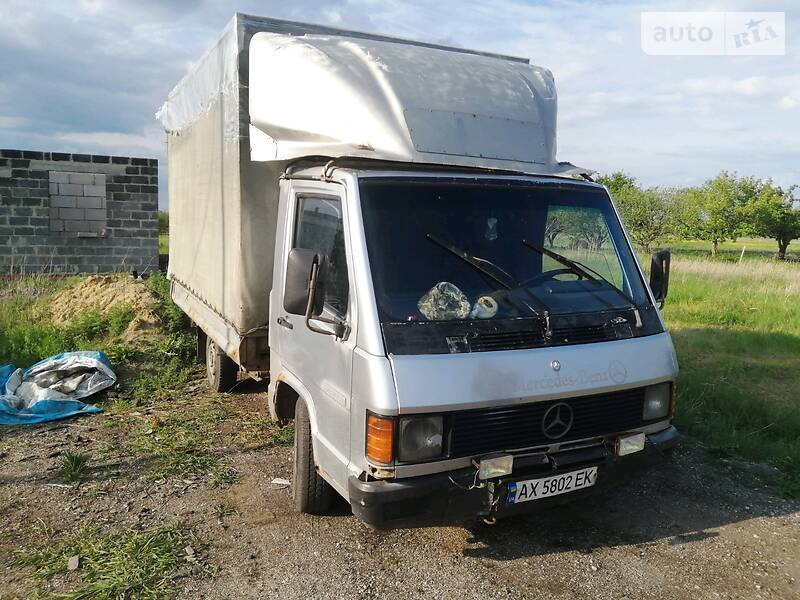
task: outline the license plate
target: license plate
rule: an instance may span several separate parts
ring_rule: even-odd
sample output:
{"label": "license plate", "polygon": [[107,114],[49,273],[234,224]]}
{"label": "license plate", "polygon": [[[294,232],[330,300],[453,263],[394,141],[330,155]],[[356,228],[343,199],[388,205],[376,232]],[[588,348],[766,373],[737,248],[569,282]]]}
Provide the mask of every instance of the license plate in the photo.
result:
{"label": "license plate", "polygon": [[597,467],[592,467],[544,478],[508,483],[507,504],[517,504],[523,502],[540,499],[594,486],[597,479]]}

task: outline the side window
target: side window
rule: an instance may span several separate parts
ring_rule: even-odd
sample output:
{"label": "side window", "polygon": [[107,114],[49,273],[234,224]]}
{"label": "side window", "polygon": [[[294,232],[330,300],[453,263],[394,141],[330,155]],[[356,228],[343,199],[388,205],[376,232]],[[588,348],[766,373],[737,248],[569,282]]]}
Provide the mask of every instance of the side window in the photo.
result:
{"label": "side window", "polygon": [[333,197],[298,196],[296,228],[293,247],[310,249],[326,256],[328,261],[327,276],[324,303],[344,315],[347,311],[349,289],[345,248],[341,199]]}

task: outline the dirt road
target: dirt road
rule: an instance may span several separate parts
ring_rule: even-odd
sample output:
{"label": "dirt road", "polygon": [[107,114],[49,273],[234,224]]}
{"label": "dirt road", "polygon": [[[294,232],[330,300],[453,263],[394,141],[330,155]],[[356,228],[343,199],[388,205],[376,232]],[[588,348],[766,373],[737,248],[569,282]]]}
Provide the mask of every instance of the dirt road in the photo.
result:
{"label": "dirt road", "polygon": [[[114,528],[141,529],[177,521],[188,525],[205,544],[199,564],[186,567],[173,585],[178,599],[335,598],[729,598],[800,598],[800,504],[780,499],[768,488],[769,468],[707,456],[695,441],[684,444],[669,463],[608,496],[537,515],[470,529],[448,528],[374,532],[353,518],[342,501],[333,516],[311,517],[294,513],[288,489],[271,482],[275,478],[291,478],[291,447],[273,445],[219,446],[241,478],[229,486],[212,487],[200,479],[173,477],[151,481],[139,476],[140,458],[130,455],[116,465],[115,477],[104,476],[101,470],[78,486],[57,485],[52,471],[63,447],[90,449],[122,443],[131,430],[122,416],[101,415],[63,424],[9,431],[2,439],[2,471],[0,475],[0,561],[0,597],[30,597],[34,586],[25,569],[8,564],[14,550],[39,538],[42,522],[57,532],[68,532],[84,521],[101,521]],[[237,418],[263,418],[263,397],[259,388],[227,397]],[[142,421],[154,417],[133,412],[125,418]],[[214,516],[214,506],[227,506],[226,514]],[[236,430],[236,417],[224,426]]]}

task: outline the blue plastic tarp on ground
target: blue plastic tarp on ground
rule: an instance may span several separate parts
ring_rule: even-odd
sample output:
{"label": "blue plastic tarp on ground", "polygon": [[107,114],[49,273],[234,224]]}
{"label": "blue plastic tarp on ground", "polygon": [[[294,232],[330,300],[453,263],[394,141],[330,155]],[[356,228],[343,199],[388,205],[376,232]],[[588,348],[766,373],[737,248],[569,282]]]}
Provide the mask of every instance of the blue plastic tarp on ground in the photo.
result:
{"label": "blue plastic tarp on ground", "polygon": [[12,365],[0,365],[0,425],[17,425],[32,424],[66,418],[79,414],[101,412],[102,408],[84,403],[83,399],[111,386],[117,381],[106,354],[93,351],[81,351],[64,353],[45,359],[24,370],[16,368]]}

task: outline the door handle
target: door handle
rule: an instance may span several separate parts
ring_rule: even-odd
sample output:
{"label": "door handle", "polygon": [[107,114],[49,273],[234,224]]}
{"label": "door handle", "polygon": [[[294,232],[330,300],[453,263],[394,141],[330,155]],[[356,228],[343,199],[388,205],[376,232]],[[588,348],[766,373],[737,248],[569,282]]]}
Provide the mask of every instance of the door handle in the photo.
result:
{"label": "door handle", "polygon": [[278,317],[277,322],[277,324],[287,328],[288,329],[292,330],[293,326],[291,322],[285,317]]}

